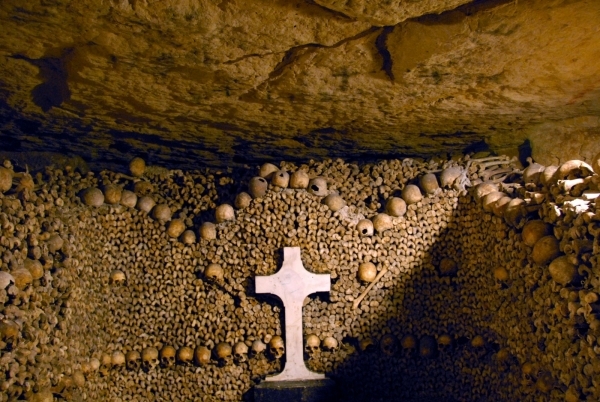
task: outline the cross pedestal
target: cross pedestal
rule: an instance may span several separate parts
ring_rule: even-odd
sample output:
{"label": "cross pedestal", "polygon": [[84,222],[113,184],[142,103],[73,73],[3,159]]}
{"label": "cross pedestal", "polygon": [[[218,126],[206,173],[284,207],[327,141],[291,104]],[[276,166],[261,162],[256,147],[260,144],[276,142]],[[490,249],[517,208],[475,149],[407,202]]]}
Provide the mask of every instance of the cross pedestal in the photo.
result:
{"label": "cross pedestal", "polygon": [[330,274],[314,274],[305,270],[301,260],[299,247],[285,247],[282,267],[276,274],[268,276],[256,276],[255,281],[256,293],[269,293],[278,296],[283,302],[285,314],[285,349],[286,363],[283,371],[275,376],[267,377],[265,381],[293,381],[320,380],[326,377],[322,374],[316,373],[308,370],[304,363],[303,351],[302,320],[302,309],[304,299],[309,295],[316,292],[330,292]]}

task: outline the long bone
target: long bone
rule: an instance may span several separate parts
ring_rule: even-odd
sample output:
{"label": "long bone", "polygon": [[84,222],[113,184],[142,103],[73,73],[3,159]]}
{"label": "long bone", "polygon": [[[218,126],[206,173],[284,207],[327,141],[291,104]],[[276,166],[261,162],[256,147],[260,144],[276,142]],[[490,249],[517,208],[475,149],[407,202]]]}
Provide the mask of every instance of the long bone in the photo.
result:
{"label": "long bone", "polygon": [[363,292],[358,298],[356,298],[353,304],[353,309],[356,309],[361,302],[368,293],[372,288],[383,276],[388,270],[388,268],[384,266],[375,278]]}

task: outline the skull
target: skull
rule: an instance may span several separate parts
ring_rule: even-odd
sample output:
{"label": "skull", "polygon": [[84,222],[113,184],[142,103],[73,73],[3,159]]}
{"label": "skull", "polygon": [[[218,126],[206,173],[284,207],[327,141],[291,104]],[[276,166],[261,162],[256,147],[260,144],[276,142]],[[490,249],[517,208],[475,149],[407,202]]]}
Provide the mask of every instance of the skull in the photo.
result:
{"label": "skull", "polygon": [[538,372],[538,368],[537,365],[530,362],[526,362],[522,365],[521,369],[522,375],[524,381],[529,384],[533,384],[533,381],[537,372]]}
{"label": "skull", "polygon": [[13,293],[15,293],[10,291],[11,290],[15,291],[16,289],[15,284],[16,282],[14,277],[9,273],[5,271],[0,271],[0,291],[4,291],[8,294]]}
{"label": "skull", "polygon": [[103,354],[100,359],[100,363],[99,372],[104,376],[108,376],[109,372],[112,367],[112,360],[111,355],[105,354]]}
{"label": "skull", "polygon": [[111,362],[113,367],[116,368],[121,368],[125,366],[126,360],[125,356],[122,352],[118,351],[114,351],[111,357]]}
{"label": "skull", "polygon": [[314,334],[310,334],[306,336],[305,347],[305,351],[310,359],[314,358],[317,353],[318,355],[318,353],[320,349],[320,342],[321,342],[318,336]]}
{"label": "skull", "polygon": [[219,342],[216,346],[214,350],[215,356],[220,366],[225,366],[230,364],[232,359],[232,347],[228,343],[224,342]]}
{"label": "skull", "polygon": [[481,335],[476,335],[470,342],[473,349],[476,355],[481,356],[485,355],[487,351],[486,348],[486,343],[484,339]]}
{"label": "skull", "polygon": [[177,356],[176,354],[177,361],[183,365],[191,365],[192,362],[194,357],[194,350],[189,347],[185,346],[180,348],[177,351]]}
{"label": "skull", "polygon": [[507,363],[511,358],[511,356],[509,350],[506,348],[501,348],[496,354],[496,360],[501,363]]}
{"label": "skull", "polygon": [[322,197],[326,196],[328,194],[327,187],[327,180],[323,177],[317,177],[313,179],[309,182],[309,184],[308,189],[310,193],[317,196]]}
{"label": "skull", "polygon": [[141,365],[140,360],[141,362],[141,356],[139,352],[132,350],[125,355],[126,365],[128,369],[134,371],[138,371]]}
{"label": "skull", "polygon": [[447,334],[443,334],[439,336],[437,341],[438,345],[438,351],[443,353],[451,349],[453,342],[452,338]]}
{"label": "skull", "polygon": [[359,264],[358,275],[358,279],[363,282],[368,283],[373,282],[377,275],[377,269],[375,265],[371,262],[367,262]]}
{"label": "skull", "polygon": [[325,351],[330,352],[335,352],[338,348],[338,341],[334,337],[328,336],[323,339],[322,343],[322,347]]}
{"label": "skull", "polygon": [[359,349],[363,352],[368,352],[374,349],[374,345],[372,339],[370,338],[365,338],[359,341]]}
{"label": "skull", "polygon": [[476,349],[483,348],[485,347],[485,342],[484,338],[480,335],[476,335],[471,341],[471,346]]}
{"label": "skull", "polygon": [[266,348],[266,344],[259,339],[256,339],[252,344],[250,352],[250,357],[257,357],[265,352]]}
{"label": "skull", "polygon": [[247,361],[248,347],[244,342],[239,342],[234,345],[233,350],[234,361],[238,364],[242,363],[246,361]]}
{"label": "skull", "polygon": [[194,351],[194,359],[196,364],[200,366],[201,365],[205,365],[209,363],[210,361],[211,355],[210,351],[207,347],[203,346],[197,346]]}
{"label": "skull", "polygon": [[407,357],[411,356],[415,356],[417,347],[417,342],[416,338],[412,335],[409,334],[404,336],[401,340],[401,346],[403,350],[403,352]]}
{"label": "skull", "polygon": [[95,372],[99,370],[101,366],[101,364],[100,360],[94,357],[90,359],[89,363],[91,372]]}
{"label": "skull", "polygon": [[91,363],[87,361],[83,361],[80,366],[81,368],[82,373],[87,376],[88,375],[93,371],[92,368]]}
{"label": "skull", "polygon": [[275,336],[270,340],[269,345],[269,351],[272,357],[276,359],[280,359],[282,357],[285,352],[285,347],[284,342],[281,336]]}
{"label": "skull", "polygon": [[0,340],[6,345],[3,349],[7,349],[11,350],[15,347],[20,331],[19,326],[15,322],[10,320],[7,320],[0,323]]}
{"label": "skull", "polygon": [[208,240],[208,241],[216,239],[217,234],[216,231],[216,225],[210,222],[205,222],[200,226],[199,231],[199,235],[201,239]]}
{"label": "skull", "polygon": [[372,221],[368,219],[363,219],[357,223],[356,227],[360,234],[364,236],[372,236],[374,232],[374,227]]}
{"label": "skull", "polygon": [[21,291],[26,290],[30,286],[33,281],[33,277],[27,269],[23,268],[19,268],[11,272],[14,278],[16,287]]}
{"label": "skull", "polygon": [[218,264],[212,263],[207,266],[204,272],[204,276],[209,283],[217,284],[221,284],[223,281],[223,276],[224,276],[222,267]]}
{"label": "skull", "polygon": [[86,378],[82,370],[74,370],[72,374],[72,379],[75,386],[79,388],[83,388],[85,385]]}
{"label": "skull", "polygon": [[143,349],[141,354],[142,360],[142,368],[146,371],[152,370],[152,369],[156,368],[159,363],[159,353],[157,349],[153,347],[148,347]]}
{"label": "skull", "polygon": [[113,270],[110,275],[109,283],[111,284],[120,286],[125,284],[126,278],[125,273],[120,270]]}
{"label": "skull", "polygon": [[381,338],[380,343],[380,348],[383,353],[387,356],[393,356],[397,353],[397,349],[398,349],[396,337],[391,334],[386,334]]}
{"label": "skull", "polygon": [[159,358],[161,366],[168,368],[168,367],[172,367],[175,363],[175,358],[176,352],[175,348],[169,345],[165,345],[159,352]]}
{"label": "skull", "polygon": [[419,344],[419,352],[420,356],[426,358],[430,358],[435,356],[437,352],[437,342],[433,336],[425,335],[420,339]]}

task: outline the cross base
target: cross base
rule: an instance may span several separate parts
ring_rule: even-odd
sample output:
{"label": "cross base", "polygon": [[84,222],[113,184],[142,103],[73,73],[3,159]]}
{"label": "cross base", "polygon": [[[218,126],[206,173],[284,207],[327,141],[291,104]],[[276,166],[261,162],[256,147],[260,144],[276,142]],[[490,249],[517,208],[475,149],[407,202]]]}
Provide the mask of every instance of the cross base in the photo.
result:
{"label": "cross base", "polygon": [[301,381],[263,381],[254,388],[254,402],[328,402],[336,400],[335,395],[335,384],[333,380],[325,378],[326,379]]}

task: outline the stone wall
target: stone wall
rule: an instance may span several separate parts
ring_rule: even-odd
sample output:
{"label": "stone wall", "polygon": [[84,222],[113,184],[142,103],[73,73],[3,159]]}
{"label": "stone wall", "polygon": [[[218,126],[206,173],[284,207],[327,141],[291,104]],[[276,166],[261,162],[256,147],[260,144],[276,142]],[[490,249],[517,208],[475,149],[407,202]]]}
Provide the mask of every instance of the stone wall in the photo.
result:
{"label": "stone wall", "polygon": [[283,157],[293,161],[341,157],[348,160],[428,156],[469,151],[476,146],[511,155],[528,139],[539,153],[564,161],[573,157],[569,144],[573,133],[600,151],[590,138],[597,137],[599,112],[600,36],[596,28],[600,13],[597,1],[481,1],[465,4],[465,0],[378,2],[228,0],[223,2],[178,0],[151,2],[144,0],[29,1],[7,0],[0,6],[0,69],[0,140],[4,151],[54,151],[79,156],[97,170],[121,164],[140,153],[153,164],[194,170],[198,163],[219,167],[276,161]]}

